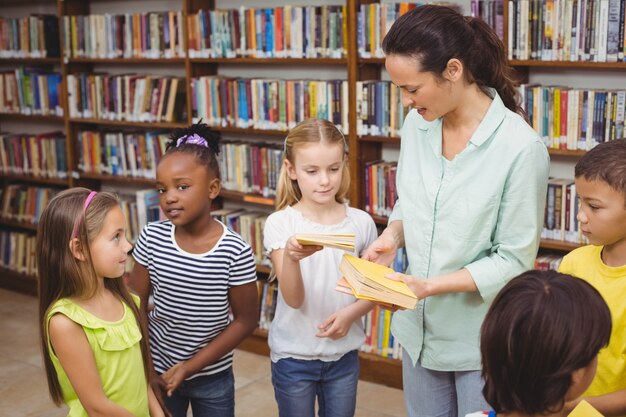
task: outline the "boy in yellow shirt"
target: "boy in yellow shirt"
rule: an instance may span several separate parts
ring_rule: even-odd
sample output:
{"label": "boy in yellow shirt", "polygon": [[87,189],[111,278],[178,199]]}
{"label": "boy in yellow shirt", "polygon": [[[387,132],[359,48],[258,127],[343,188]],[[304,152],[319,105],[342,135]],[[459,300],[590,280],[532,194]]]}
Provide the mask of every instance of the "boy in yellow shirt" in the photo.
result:
{"label": "boy in yellow shirt", "polygon": [[[597,289],[608,304],[613,319],[613,328],[609,345],[600,351],[598,358],[598,370],[592,383],[583,395],[588,402],[605,416],[626,416],[626,139],[619,139],[599,144],[580,159],[575,168],[575,178],[576,190],[580,198],[578,217],[580,228],[591,244],[577,249],[565,256],[559,268],[559,272],[570,274],[584,279]],[[567,406],[574,406],[579,400]]]}

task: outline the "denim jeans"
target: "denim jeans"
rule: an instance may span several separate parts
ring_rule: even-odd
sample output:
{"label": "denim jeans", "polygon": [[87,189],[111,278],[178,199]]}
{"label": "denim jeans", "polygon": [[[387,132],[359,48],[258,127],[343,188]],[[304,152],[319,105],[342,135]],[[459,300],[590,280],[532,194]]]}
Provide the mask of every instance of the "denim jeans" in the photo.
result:
{"label": "denim jeans", "polygon": [[303,360],[287,358],[281,359],[271,365],[272,375],[272,381],[279,410],[279,417],[314,417],[315,411],[315,401],[317,396],[320,417],[353,417],[355,412],[357,385],[359,373],[358,351],[351,351],[335,362],[324,362],[320,360]]}
{"label": "denim jeans", "polygon": [[234,417],[234,379],[232,368],[230,368],[217,374],[197,377],[190,380],[183,381],[171,397],[164,396],[165,404],[173,417],[186,417],[188,407],[191,402],[193,417]]}
{"label": "denim jeans", "polygon": [[480,371],[436,371],[423,368],[418,362],[414,367],[408,353],[403,351],[403,384],[404,396],[408,417],[463,417],[469,413],[492,409],[485,400],[482,391],[484,384]]}

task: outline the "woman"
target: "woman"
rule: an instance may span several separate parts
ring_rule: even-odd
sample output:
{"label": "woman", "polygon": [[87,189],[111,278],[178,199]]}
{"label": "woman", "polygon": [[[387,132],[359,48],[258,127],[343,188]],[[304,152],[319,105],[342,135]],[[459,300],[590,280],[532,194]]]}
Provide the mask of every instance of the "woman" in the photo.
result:
{"label": "woman", "polygon": [[394,274],[396,278],[405,281],[421,300],[415,310],[394,313],[391,332],[403,347],[403,379],[408,416],[458,416],[487,407],[481,392],[483,385],[480,374],[479,330],[491,301],[509,279],[532,267],[537,252],[543,219],[549,164],[548,152],[537,134],[523,119],[501,42],[489,26],[479,19],[463,16],[448,7],[427,5],[415,8],[397,20],[383,41],[386,68],[393,83],[401,89],[403,104],[411,108],[403,125],[397,175],[398,199],[385,231],[365,252],[364,257],[382,264],[390,264],[398,248],[405,246],[409,261],[408,275]]}

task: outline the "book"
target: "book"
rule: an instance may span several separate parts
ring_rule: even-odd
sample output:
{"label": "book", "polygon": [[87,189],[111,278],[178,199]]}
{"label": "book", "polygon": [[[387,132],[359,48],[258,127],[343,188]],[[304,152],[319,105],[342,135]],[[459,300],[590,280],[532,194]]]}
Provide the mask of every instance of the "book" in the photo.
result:
{"label": "book", "polygon": [[302,245],[318,245],[326,247],[339,249],[354,252],[355,248],[355,234],[296,234],[296,240]]}
{"label": "book", "polygon": [[[344,254],[339,267],[353,295],[358,298],[365,299],[386,304],[391,304],[406,309],[413,309],[417,305],[418,298],[403,281],[397,281],[387,278],[386,275],[394,272],[392,269],[348,254]],[[345,283],[340,280],[336,286],[346,288]]]}
{"label": "book", "polygon": [[602,417],[602,414],[599,412],[585,400],[582,400],[572,411],[567,417]]}

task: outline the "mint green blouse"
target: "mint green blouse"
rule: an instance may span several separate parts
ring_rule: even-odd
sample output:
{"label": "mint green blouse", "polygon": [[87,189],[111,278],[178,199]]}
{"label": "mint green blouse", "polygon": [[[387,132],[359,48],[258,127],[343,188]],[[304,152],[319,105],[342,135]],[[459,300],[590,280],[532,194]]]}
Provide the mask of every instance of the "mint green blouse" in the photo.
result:
{"label": "mint green blouse", "polygon": [[469,293],[452,293],[430,297],[420,302],[415,310],[395,312],[392,322],[392,333],[408,353],[413,363],[419,360],[424,368],[443,371],[465,371],[481,369],[479,346],[480,327],[491,301],[508,280],[533,266],[537,251],[543,222],[549,166],[547,149],[536,132],[518,115],[506,108],[494,90],[494,98],[485,116],[464,150],[449,162],[442,155],[442,119],[427,123],[415,110],[408,114],[403,125],[397,175],[398,200],[388,222],[403,220],[404,239],[409,263],[409,274],[427,279],[466,268],[474,279],[479,292]]}
{"label": "mint green blouse", "polygon": [[[149,417],[148,396],[148,387],[145,375],[140,345],[141,333],[131,309],[124,302],[124,315],[122,319],[116,322],[109,322],[100,319],[68,299],[61,299],[52,305],[47,315],[48,324],[51,317],[56,314],[62,314],[83,327],[89,343],[93,352],[104,392],[108,399],[125,408],[137,417]],[[49,352],[61,387],[64,401],[70,409],[68,417],[89,417],[80,401],[66,374],[48,341]],[[139,303],[139,298],[133,295],[134,302]]]}

